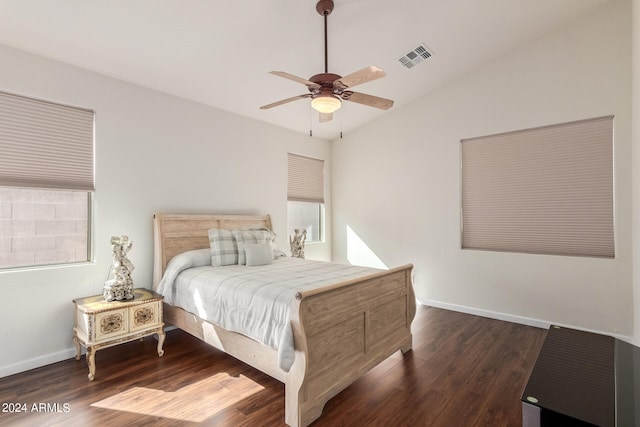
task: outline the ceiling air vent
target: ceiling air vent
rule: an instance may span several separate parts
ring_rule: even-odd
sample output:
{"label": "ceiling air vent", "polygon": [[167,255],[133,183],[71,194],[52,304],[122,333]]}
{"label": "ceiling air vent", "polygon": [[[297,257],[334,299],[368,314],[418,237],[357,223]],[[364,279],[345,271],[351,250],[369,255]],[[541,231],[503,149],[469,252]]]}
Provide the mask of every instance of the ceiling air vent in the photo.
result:
{"label": "ceiling air vent", "polygon": [[401,65],[409,69],[413,68],[416,65],[431,57],[434,54],[426,47],[427,46],[423,43],[402,57],[398,59]]}

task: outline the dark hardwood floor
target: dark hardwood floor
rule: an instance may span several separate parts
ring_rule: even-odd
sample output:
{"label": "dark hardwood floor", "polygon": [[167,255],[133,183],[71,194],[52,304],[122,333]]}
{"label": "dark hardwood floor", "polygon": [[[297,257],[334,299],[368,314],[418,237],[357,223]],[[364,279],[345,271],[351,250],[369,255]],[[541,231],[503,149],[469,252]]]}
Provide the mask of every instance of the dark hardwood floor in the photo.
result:
{"label": "dark hardwood floor", "polygon": [[[96,352],[96,379],[89,383],[84,355],[80,361],[72,359],[0,379],[0,426],[284,426],[284,388],[281,383],[177,329],[167,333],[164,357],[159,358],[155,350],[156,341],[151,337]],[[405,355],[396,353],[328,402],[321,418],[314,423],[313,427],[326,426],[521,426],[520,396],[546,334],[545,330],[420,305],[413,326],[413,350]],[[5,412],[17,410],[16,405],[27,412]]]}

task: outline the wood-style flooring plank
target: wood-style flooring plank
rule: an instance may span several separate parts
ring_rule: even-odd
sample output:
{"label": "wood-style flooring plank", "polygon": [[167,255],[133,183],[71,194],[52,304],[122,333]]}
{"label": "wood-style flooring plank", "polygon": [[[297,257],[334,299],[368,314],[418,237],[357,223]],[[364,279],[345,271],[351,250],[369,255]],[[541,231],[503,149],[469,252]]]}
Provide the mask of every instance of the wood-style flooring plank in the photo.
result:
{"label": "wood-style flooring plank", "polygon": [[[159,358],[155,350],[156,341],[151,337],[96,352],[96,379],[90,383],[87,378],[88,371],[84,357],[79,361],[72,359],[0,379],[0,403],[25,404],[27,411],[20,413],[0,412],[0,426],[161,426],[182,427],[205,426],[284,426],[284,386],[274,379],[178,330],[167,333],[164,357]],[[519,399],[546,335],[546,330],[419,305],[413,326],[413,350],[404,355],[398,352],[380,364],[328,402],[321,417],[312,426],[448,426],[521,426],[521,405]]]}

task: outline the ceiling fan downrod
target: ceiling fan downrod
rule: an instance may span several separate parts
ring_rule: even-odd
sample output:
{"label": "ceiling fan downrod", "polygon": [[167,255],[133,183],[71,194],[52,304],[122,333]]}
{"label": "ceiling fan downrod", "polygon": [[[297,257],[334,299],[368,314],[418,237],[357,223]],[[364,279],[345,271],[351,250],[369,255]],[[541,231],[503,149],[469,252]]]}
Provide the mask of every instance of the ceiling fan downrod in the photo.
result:
{"label": "ceiling fan downrod", "polygon": [[324,51],[325,73],[328,73],[328,49],[327,26],[327,18],[333,10],[334,4],[333,0],[319,0],[316,5],[316,9],[318,13],[324,17]]}

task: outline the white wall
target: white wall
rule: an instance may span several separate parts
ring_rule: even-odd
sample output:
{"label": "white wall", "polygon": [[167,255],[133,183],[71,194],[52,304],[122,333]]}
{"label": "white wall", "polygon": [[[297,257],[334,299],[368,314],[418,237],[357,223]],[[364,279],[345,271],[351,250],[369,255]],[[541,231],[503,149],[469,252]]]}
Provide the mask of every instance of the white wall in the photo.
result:
{"label": "white wall", "polygon": [[[388,267],[412,261],[415,266],[415,288],[419,302],[535,324],[554,323],[629,336],[633,335],[631,218],[632,210],[631,114],[631,0],[619,0],[578,21],[477,69],[452,83],[392,112],[383,118],[334,142],[332,179],[335,184],[333,191],[334,261],[347,261],[350,243],[345,232],[348,226]],[[460,139],[611,114],[615,115],[615,185],[616,259],[601,259],[460,250],[460,208],[459,143]]]}
{"label": "white wall", "polygon": [[[100,293],[109,272],[111,260],[110,235],[127,233],[134,243],[129,257],[136,267],[133,276],[135,287],[150,287],[152,275],[152,213],[270,213],[280,248],[289,251],[286,226],[287,151],[324,159],[330,171],[330,143],[124,82],[0,45],[0,90],[93,109],[96,113],[96,179],[94,231],[95,263],[64,267],[0,272],[0,341],[0,377],[48,363],[72,357],[72,330],[74,319],[72,299]],[[324,244],[307,245],[307,257],[328,260],[331,256],[331,241]],[[326,233],[331,237],[331,224],[329,220]],[[330,173],[325,186],[330,190]]]}

